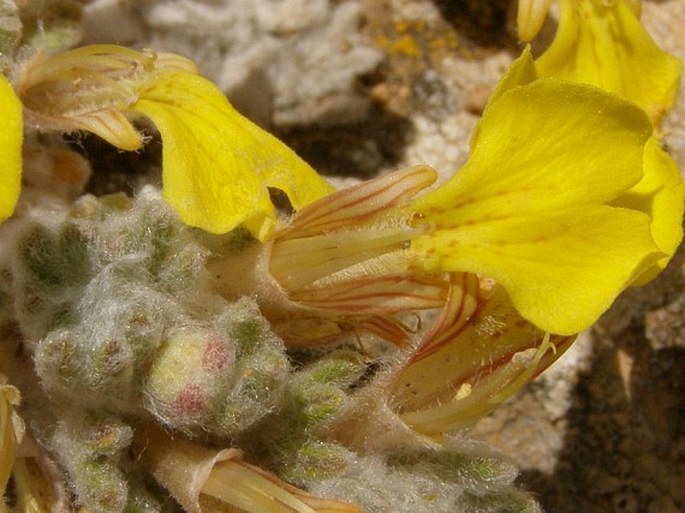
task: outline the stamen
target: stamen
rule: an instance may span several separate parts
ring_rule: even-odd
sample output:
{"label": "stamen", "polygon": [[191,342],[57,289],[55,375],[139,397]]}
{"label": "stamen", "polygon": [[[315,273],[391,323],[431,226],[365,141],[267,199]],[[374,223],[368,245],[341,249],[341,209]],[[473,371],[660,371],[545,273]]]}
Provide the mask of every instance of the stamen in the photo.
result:
{"label": "stamen", "polygon": [[352,231],[283,241],[279,240],[274,243],[270,263],[270,272],[286,290],[296,290],[327,276],[356,264],[393,251],[402,250],[404,241],[423,234],[423,228],[414,229],[403,227],[362,231]]}

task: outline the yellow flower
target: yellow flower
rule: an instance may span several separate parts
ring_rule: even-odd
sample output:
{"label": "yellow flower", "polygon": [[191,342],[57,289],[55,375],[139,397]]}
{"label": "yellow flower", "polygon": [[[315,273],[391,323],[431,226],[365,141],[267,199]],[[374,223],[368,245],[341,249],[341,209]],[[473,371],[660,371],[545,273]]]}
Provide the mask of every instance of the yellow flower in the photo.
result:
{"label": "yellow flower", "polygon": [[656,274],[665,265],[682,238],[683,184],[669,158],[651,138],[651,125],[642,111],[631,103],[593,87],[550,79],[535,79],[535,67],[527,50],[507,74],[494,94],[472,139],[472,152],[467,164],[444,185],[411,203],[418,216],[414,224],[431,226],[430,232],[413,240],[411,248],[418,264],[423,270],[468,271],[493,278],[506,289],[520,314],[542,330],[567,336],[585,329],[608,308],[618,293],[637,279]]}
{"label": "yellow flower", "polygon": [[[113,45],[94,45],[54,55],[39,53],[16,74],[15,95],[3,77],[0,95],[12,101],[4,102],[11,135],[0,150],[11,184],[18,180],[20,163],[17,149],[21,136],[21,115],[16,105],[18,97],[23,105],[27,129],[64,131],[83,130],[93,132],[120,149],[134,150],[142,146],[144,138],[131,121],[144,116],[149,117],[161,133],[163,146],[163,196],[185,223],[215,233],[223,233],[243,224],[259,239],[265,239],[275,224],[276,213],[269,199],[268,186],[283,189],[296,209],[330,192],[330,186],[284,144],[240,115],[213,84],[200,76],[192,62],[177,55],[140,52]],[[3,219],[12,212],[19,189],[15,187],[1,193]]]}
{"label": "yellow flower", "polygon": [[492,278],[503,287],[522,316],[543,331],[563,335],[576,334],[591,325],[632,281],[667,261],[680,240],[683,188],[673,169],[661,166],[649,173],[643,173],[643,155],[652,147],[651,126],[643,111],[628,102],[594,87],[551,79],[539,79],[526,83],[533,65],[529,57],[519,60],[496,92],[474,134],[470,159],[447,183],[423,195],[416,195],[435,181],[436,173],[425,165],[383,177],[327,197],[300,210],[285,227],[278,230],[266,250],[257,247],[250,251],[256,270],[251,273],[234,259],[221,260],[212,271],[221,283],[217,288],[229,296],[258,291],[266,315],[282,315],[288,322],[299,315],[341,316],[388,315],[417,308],[435,308],[446,298],[444,272],[466,272]]}
{"label": "yellow flower", "polygon": [[[445,302],[438,319],[421,338],[406,361],[392,373],[384,388],[387,405],[412,429],[432,437],[464,427],[487,414],[558,359],[573,342],[576,333],[589,326],[625,287],[642,283],[660,273],[681,241],[685,188],[674,162],[660,147],[643,112],[632,104],[595,88],[553,79],[540,79],[528,49],[501,80],[473,136],[471,159],[446,184],[422,196],[416,196],[436,179],[429,168],[418,167],[374,180],[306,207],[293,218],[293,225],[276,232],[270,270],[291,297],[318,308],[339,306],[349,289],[355,292],[354,305],[372,305],[377,310],[404,303],[420,309],[418,299]],[[306,245],[307,264],[301,272],[292,264],[295,253]],[[381,263],[387,271],[385,282],[372,278]],[[431,293],[417,278],[433,279]],[[388,277],[395,277],[395,290],[388,288]],[[346,283],[364,283],[365,287],[340,286]],[[497,279],[497,285],[474,274]],[[398,286],[400,276],[412,277]],[[448,279],[437,277],[450,270]]]}
{"label": "yellow flower", "polygon": [[[544,332],[567,336],[589,327],[627,286],[657,274],[669,260],[682,237],[683,184],[671,160],[652,137],[652,127],[644,111],[628,101],[593,86],[554,79],[538,78],[534,61],[527,49],[501,81],[472,137],[470,159],[449,181],[425,194],[417,195],[437,178],[431,168],[420,166],[339,192],[305,207],[274,235],[267,248],[250,249],[251,264],[244,263],[242,254],[213,264],[218,290],[230,297],[256,290],[266,316],[280,315],[287,324],[305,316],[369,321],[368,315],[381,316],[386,327],[391,315],[416,308],[433,308],[446,298],[445,272],[467,272],[497,280],[523,318]],[[390,333],[397,325],[381,336],[397,342],[401,340]],[[229,270],[240,269],[240,280]]]}
{"label": "yellow flower", "polygon": [[625,0],[560,0],[561,16],[555,39],[545,53],[535,62],[542,77],[557,77],[594,85],[627,98],[645,110],[655,126],[676,100],[682,66],[679,60],[660,49],[639,22],[639,4]]}

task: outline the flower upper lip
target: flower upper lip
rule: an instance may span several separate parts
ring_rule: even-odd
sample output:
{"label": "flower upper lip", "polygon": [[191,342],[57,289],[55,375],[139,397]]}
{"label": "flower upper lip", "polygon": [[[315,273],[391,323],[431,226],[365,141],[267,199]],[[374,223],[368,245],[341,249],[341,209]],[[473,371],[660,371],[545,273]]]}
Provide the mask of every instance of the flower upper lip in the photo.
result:
{"label": "flower upper lip", "polygon": [[261,240],[268,238],[276,223],[276,212],[270,201],[267,187],[277,187],[287,194],[294,207],[298,208],[331,192],[333,188],[284,144],[240,115],[212,83],[198,75],[196,66],[186,58],[172,54],[137,51],[114,45],[93,45],[52,55],[39,53],[15,74],[18,78],[15,90],[4,76],[0,80],[7,137],[3,139],[2,158],[6,162],[7,184],[2,192],[0,220],[12,214],[19,192],[19,179],[21,172],[22,102],[27,129],[64,131],[85,130],[96,134],[120,149],[135,150],[143,144],[144,138],[130,119],[142,116],[150,118],[163,138],[163,196],[186,224],[214,233],[225,233],[242,224]]}

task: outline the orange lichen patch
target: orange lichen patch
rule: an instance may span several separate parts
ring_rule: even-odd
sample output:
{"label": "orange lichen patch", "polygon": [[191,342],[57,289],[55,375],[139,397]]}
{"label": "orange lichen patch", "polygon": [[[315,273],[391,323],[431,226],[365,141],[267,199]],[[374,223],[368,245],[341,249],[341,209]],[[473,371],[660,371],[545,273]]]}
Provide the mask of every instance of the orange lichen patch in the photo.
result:
{"label": "orange lichen patch", "polygon": [[382,35],[377,36],[373,39],[376,45],[387,53],[394,55],[400,55],[408,57],[418,57],[422,54],[421,49],[417,41],[411,35],[405,34],[395,39]]}
{"label": "orange lichen patch", "polygon": [[429,46],[431,49],[436,51],[441,50],[457,50],[460,46],[458,37],[456,32],[447,32],[443,37],[435,38],[429,42]]}
{"label": "orange lichen patch", "polygon": [[380,80],[372,85],[368,91],[371,99],[385,111],[404,117],[413,112],[420,111],[423,105],[416,86],[422,82],[429,69],[440,73],[444,66],[452,64],[455,59],[471,61],[492,54],[493,48],[475,45],[467,32],[440,13],[427,19],[397,19],[398,13],[392,9],[388,0],[368,0],[363,3],[367,21],[363,28],[364,33],[382,50],[386,57],[375,78]]}
{"label": "orange lichen patch", "polygon": [[375,44],[391,57],[406,57],[433,60],[447,52],[456,51],[459,47],[459,39],[457,33],[447,25],[436,27],[430,25],[424,20],[405,20],[389,24],[383,25],[379,23],[370,30]]}

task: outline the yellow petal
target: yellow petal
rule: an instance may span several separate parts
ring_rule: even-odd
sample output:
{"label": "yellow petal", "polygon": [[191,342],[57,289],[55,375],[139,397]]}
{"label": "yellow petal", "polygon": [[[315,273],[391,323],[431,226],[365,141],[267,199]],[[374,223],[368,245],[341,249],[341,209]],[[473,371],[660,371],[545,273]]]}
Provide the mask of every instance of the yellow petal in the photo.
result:
{"label": "yellow petal", "polygon": [[604,0],[561,0],[561,19],[556,36],[551,46],[536,62],[540,76],[558,77],[591,84],[626,97],[646,110],[655,125],[676,100],[682,66],[679,60],[660,49],[642,26],[633,11],[635,1],[630,6],[623,0],[608,2]]}
{"label": "yellow petal", "polygon": [[511,65],[500,79],[495,89],[488,100],[488,104],[491,104],[498,100],[506,91],[518,86],[526,85],[539,78],[535,64],[535,62],[532,57],[530,45],[526,45],[521,54]]}
{"label": "yellow petal", "polygon": [[613,208],[602,205],[548,212],[543,215],[522,215],[490,221],[484,220],[474,224],[436,232],[430,242],[422,239],[416,250],[431,259],[430,249],[438,248],[444,255],[439,265],[447,269],[463,269],[496,279],[509,292],[512,301],[522,316],[544,331],[564,335],[576,333],[588,327],[610,306],[617,295],[629,284],[635,273],[653,265],[662,255],[652,243],[648,217],[642,213]]}
{"label": "yellow petal", "polygon": [[645,146],[644,155],[644,175],[641,181],[616,200],[611,205],[642,211],[649,215],[651,219],[651,234],[658,248],[666,255],[653,266],[639,276],[631,285],[641,285],[653,279],[668,263],[682,240],[683,234],[682,222],[685,205],[685,186],[676,164],[666,152],[661,149],[657,139],[651,138]]}
{"label": "yellow petal", "polygon": [[[511,64],[505,73],[500,79],[496,87],[488,99],[487,105],[483,113],[484,118],[487,114],[487,108],[494,103],[506,92],[516,87],[526,85],[539,78],[534,61],[532,57],[530,45],[526,45],[520,56]],[[470,144],[472,148],[476,146],[480,131],[480,123],[474,129],[471,136]]]}
{"label": "yellow petal", "polygon": [[200,76],[184,73],[162,75],[149,89],[141,91],[139,100],[131,109],[150,117],[161,133],[163,145],[163,197],[177,212],[185,223],[215,233],[226,233],[242,223],[262,241],[267,237],[275,222],[275,214],[266,186],[282,189],[288,196],[294,207],[298,208],[331,192],[331,187],[291,150],[277,139],[252,123],[237,112],[213,84]]}
{"label": "yellow petal", "polygon": [[593,87],[549,79],[539,79],[525,86],[518,87],[504,93],[499,100],[489,105],[478,127],[478,136],[467,165],[440,188],[414,201],[413,205],[425,214],[458,208],[459,216],[455,223],[470,224],[483,217],[490,219],[525,213],[540,212],[555,208],[595,204],[616,198],[641,179],[643,146],[651,134],[651,127],[643,112],[631,104]]}
{"label": "yellow petal", "polygon": [[417,200],[413,205],[418,213],[418,222],[432,225],[432,232],[411,242],[417,265],[431,271],[469,271],[494,278],[503,285],[523,317],[545,331],[564,335],[575,333],[589,326],[607,308],[636,272],[650,265],[663,256],[652,241],[649,216],[642,212],[613,208],[603,204],[616,198],[639,181],[642,175],[643,147],[650,135],[651,126],[641,110],[613,96],[587,86],[540,79],[528,85],[511,89],[489,108],[481,121],[480,134],[467,165],[442,187]]}
{"label": "yellow petal", "polygon": [[104,109],[81,114],[77,114],[67,117],[61,118],[63,129],[81,129],[95,134],[120,149],[128,151],[134,151],[140,149],[143,144],[143,139],[141,135],[126,117],[126,116],[119,111],[112,109]]}
{"label": "yellow petal", "polygon": [[22,106],[10,83],[4,76],[0,74],[0,132],[2,139],[0,150],[0,222],[12,214],[19,196],[20,189],[22,156],[21,155],[23,136]]}

